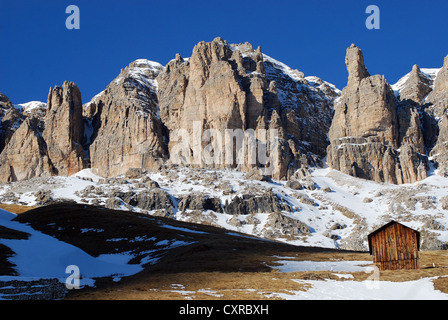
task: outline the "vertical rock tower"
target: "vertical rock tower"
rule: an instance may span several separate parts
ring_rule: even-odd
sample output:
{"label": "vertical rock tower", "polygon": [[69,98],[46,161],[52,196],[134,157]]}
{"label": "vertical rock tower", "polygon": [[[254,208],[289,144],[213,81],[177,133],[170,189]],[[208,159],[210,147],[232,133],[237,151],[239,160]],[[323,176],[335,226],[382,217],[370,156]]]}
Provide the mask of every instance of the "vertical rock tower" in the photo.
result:
{"label": "vertical rock tower", "polygon": [[82,102],[80,90],[75,83],[66,81],[62,87],[56,86],[49,91],[45,121],[45,127],[42,136],[46,143],[48,156],[52,162],[58,175],[71,175],[87,167],[82,145],[84,136],[84,128]]}
{"label": "vertical rock tower", "polygon": [[423,134],[418,114],[409,108],[399,111],[407,116],[405,122],[403,117],[398,117],[398,108],[394,93],[384,76],[378,75],[370,76],[365,67],[363,55],[360,49],[352,44],[347,50],[345,63],[349,74],[347,86],[343,90],[342,95],[335,105],[335,113],[329,133],[330,145],[327,150],[328,154],[327,159],[329,166],[350,175],[380,182],[399,184],[413,182],[426,178],[428,167],[427,158],[424,152]]}

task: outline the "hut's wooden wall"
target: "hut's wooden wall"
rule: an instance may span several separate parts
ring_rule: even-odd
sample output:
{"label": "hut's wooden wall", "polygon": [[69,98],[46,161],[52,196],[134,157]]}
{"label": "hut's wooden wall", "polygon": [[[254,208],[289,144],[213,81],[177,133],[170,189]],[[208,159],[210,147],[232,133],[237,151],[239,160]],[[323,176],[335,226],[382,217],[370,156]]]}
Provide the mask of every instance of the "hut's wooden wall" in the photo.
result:
{"label": "hut's wooden wall", "polygon": [[375,265],[381,270],[412,269],[418,268],[418,251],[417,236],[414,230],[407,228],[400,224],[394,223],[371,237],[372,254],[373,256]]}

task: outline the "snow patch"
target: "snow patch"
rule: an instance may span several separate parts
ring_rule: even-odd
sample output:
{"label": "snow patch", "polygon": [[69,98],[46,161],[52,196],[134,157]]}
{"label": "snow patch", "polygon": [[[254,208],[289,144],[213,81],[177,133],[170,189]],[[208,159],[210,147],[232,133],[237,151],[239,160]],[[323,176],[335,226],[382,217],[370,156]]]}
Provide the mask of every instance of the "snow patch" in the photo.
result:
{"label": "snow patch", "polygon": [[31,101],[26,103],[14,105],[14,107],[18,110],[23,113],[30,113],[34,110],[36,109],[40,109],[44,110],[47,108],[47,104],[45,102],[37,101]]}
{"label": "snow patch", "polygon": [[403,282],[377,281],[366,280],[361,282],[357,281],[346,281],[328,280],[324,281],[312,280],[293,280],[301,285],[311,285],[311,287],[305,291],[292,291],[289,293],[272,293],[273,296],[289,300],[448,300],[448,295],[438,290],[434,289],[433,278],[424,278],[419,280]]}
{"label": "snow patch", "polygon": [[280,271],[281,272],[292,272],[315,271],[323,271],[346,272],[362,272],[367,271],[371,269],[370,265],[372,265],[372,261],[301,261],[283,260],[274,261],[276,264],[280,264],[280,266],[271,266],[271,267]]}
{"label": "snow patch", "polygon": [[105,179],[99,175],[98,174],[98,169],[94,168],[87,168],[89,169],[84,169],[72,175],[72,177],[74,177],[83,179],[90,179],[94,182],[98,182],[102,179]]}
{"label": "snow patch", "polygon": [[56,278],[64,284],[69,274],[66,273],[66,268],[71,265],[75,265],[79,268],[81,275],[81,286],[91,286],[94,282],[94,278],[103,277],[114,275],[122,277],[132,275],[143,270],[142,266],[128,264],[131,257],[116,259],[105,259],[101,256],[96,258],[76,247],[35,230],[29,226],[11,220],[14,216],[3,210],[0,213],[0,225],[10,229],[27,233],[30,235],[28,240],[4,239],[0,239],[0,243],[10,248],[16,254],[8,259],[15,265],[18,276],[0,276],[0,280],[8,281],[13,280],[26,281],[30,279],[51,279]]}

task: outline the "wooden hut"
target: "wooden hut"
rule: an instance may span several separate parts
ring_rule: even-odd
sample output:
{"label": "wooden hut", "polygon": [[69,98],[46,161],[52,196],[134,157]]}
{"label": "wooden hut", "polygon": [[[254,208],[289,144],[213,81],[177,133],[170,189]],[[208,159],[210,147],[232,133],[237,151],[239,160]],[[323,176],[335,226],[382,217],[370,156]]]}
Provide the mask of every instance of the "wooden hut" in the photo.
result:
{"label": "wooden hut", "polygon": [[420,232],[414,230],[395,221],[392,221],[368,235],[369,250],[373,258],[375,265],[381,270],[418,269],[418,252],[420,249]]}

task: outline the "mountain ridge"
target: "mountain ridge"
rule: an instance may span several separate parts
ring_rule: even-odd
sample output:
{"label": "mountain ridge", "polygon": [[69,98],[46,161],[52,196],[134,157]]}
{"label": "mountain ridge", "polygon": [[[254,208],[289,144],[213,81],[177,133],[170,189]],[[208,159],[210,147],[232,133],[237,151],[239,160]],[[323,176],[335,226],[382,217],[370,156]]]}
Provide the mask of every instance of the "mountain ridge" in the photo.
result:
{"label": "mountain ridge", "polygon": [[[58,150],[64,156],[55,156],[53,137],[58,127],[49,128],[47,112],[51,91],[47,103],[32,102],[12,107],[6,96],[1,113],[14,115],[12,120],[2,121],[1,131],[6,135],[2,140],[1,153],[25,118],[36,118],[35,137],[42,140],[35,149],[20,150],[20,141],[27,137],[17,137],[2,155],[4,160],[0,168],[0,180],[13,181],[21,177],[48,176],[65,173],[63,168],[72,166],[75,172],[89,167],[99,169],[102,176],[117,176],[132,168],[149,169],[163,162],[189,161],[186,165],[209,166],[202,151],[199,155],[196,148],[206,148],[205,142],[187,141],[181,148],[185,154],[179,156],[172,150],[180,145],[175,134],[183,130],[191,136],[196,121],[201,134],[208,130],[277,130],[279,135],[277,145],[256,137],[257,146],[274,155],[263,161],[251,159],[249,154],[231,154],[225,150],[212,150],[217,157],[212,159],[214,167],[232,167],[249,173],[255,166],[264,171],[269,163],[275,163],[275,169],[266,173],[273,178],[284,180],[295,179],[297,171],[321,165],[325,156],[331,167],[357,177],[400,184],[424,179],[429,169],[428,162],[433,160],[442,174],[447,165],[443,141],[445,121],[439,121],[443,114],[447,63],[440,69],[420,68],[416,65],[395,84],[389,84],[385,78],[378,79],[367,72],[361,50],[354,45],[347,49],[346,62],[349,76],[346,88],[342,91],[318,77],[308,76],[263,53],[260,46],[255,50],[250,43],[231,44],[219,37],[210,42],[200,42],[193,49],[192,55],[185,59],[178,55],[165,66],[146,59],[138,59],[130,63],[108,86],[89,101],[82,104],[80,94],[75,103],[81,106],[82,121],[69,125],[71,132],[81,132],[84,137],[58,142],[66,145],[66,150]],[[378,121],[372,121],[375,113],[356,111],[363,102],[368,107],[382,95],[368,90],[356,97],[353,92],[365,79],[375,79],[370,85],[394,93],[377,106],[379,115],[388,110]],[[28,168],[13,165],[21,158],[43,157],[48,157],[47,165]],[[337,111],[341,103],[355,106],[346,116],[353,124],[343,123]],[[83,147],[74,158],[66,158],[75,144]],[[364,141],[374,141],[373,149],[366,149]],[[58,101],[58,112],[63,113],[64,106]],[[391,130],[384,138],[377,133]],[[349,143],[335,141],[348,137]],[[341,97],[352,95],[345,103]],[[52,121],[65,122],[60,116]],[[347,131],[357,126],[356,133]],[[66,96],[71,88],[60,93]],[[346,130],[337,133],[337,126]],[[45,126],[47,134],[41,138]],[[369,117],[370,125],[363,124]],[[14,153],[23,154],[18,159]],[[72,90],[79,90],[75,83]]]}

